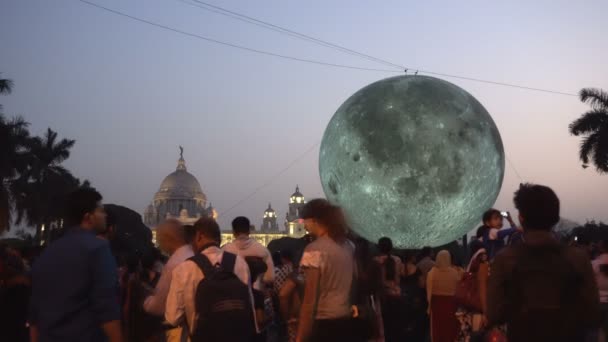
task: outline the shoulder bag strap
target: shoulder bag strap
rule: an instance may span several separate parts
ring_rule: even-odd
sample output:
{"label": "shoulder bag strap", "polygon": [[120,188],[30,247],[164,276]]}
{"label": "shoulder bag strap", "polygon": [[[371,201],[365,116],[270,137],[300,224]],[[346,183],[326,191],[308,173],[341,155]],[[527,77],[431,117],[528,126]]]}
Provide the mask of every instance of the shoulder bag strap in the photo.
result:
{"label": "shoulder bag strap", "polygon": [[221,263],[221,267],[224,271],[228,271],[233,272],[234,270],[235,265],[236,261],[236,255],[232,253],[223,251],[223,254]]}

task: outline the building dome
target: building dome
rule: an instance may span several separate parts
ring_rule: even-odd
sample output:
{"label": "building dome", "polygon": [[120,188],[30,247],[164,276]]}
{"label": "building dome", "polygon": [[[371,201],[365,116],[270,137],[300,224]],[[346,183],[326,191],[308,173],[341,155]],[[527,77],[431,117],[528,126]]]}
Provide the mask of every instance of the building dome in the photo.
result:
{"label": "building dome", "polygon": [[295,191],[292,195],[291,197],[303,197],[303,195],[300,191],[299,186],[296,186],[296,190]]}
{"label": "building dome", "polygon": [[180,157],[176,171],[170,174],[162,181],[159,189],[154,198],[155,201],[173,199],[194,199],[200,201],[203,206],[206,202],[206,196],[203,192],[199,182],[196,177],[189,173],[186,168],[184,157]]}
{"label": "building dome", "polygon": [[187,171],[186,165],[183,155],[183,149],[180,145],[180,156],[176,170],[164,178],[151,204],[144,212],[144,219],[145,223],[151,226],[155,226],[164,220],[170,218],[175,218],[184,224],[192,224],[201,217],[213,217],[217,214],[212,207],[207,207],[207,197],[203,192],[197,178]]}

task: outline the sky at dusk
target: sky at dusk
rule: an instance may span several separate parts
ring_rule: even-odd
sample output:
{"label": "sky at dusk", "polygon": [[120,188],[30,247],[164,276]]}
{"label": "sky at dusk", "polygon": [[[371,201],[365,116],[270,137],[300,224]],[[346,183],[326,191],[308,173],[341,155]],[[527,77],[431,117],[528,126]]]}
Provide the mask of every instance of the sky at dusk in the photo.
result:
{"label": "sky at dusk", "polygon": [[[210,201],[220,214],[220,224],[224,230],[235,215],[247,215],[258,227],[269,201],[283,219],[289,198],[297,183],[307,199],[323,196],[318,174],[318,144],[333,113],[353,93],[370,83],[399,73],[351,70],[296,62],[217,45],[124,18],[74,0],[4,0],[0,2],[0,73],[16,82],[13,94],[0,98],[7,116],[21,115],[30,123],[33,134],[40,134],[48,127],[77,142],[66,165],[78,178],[87,179],[103,194],[105,202],[123,205],[142,213],[166,175],[175,170],[181,144],[189,171],[196,176]],[[607,1],[511,1],[507,2],[469,1],[261,1],[212,1],[216,5],[408,67],[573,93],[584,87],[608,88]],[[551,186],[562,199],[562,216],[578,222],[592,219],[608,221],[606,201],[608,175],[598,175],[593,168],[583,170],[577,156],[580,139],[568,134],[568,124],[589,108],[576,97],[544,93],[449,78],[443,78],[469,91],[486,107],[500,130],[506,153],[521,177],[507,164],[505,179],[496,206],[512,211],[512,194],[522,180]],[[222,16],[176,0],[90,0],[101,5],[177,29],[252,48],[295,57],[370,68],[387,68],[375,63]],[[227,213],[229,209],[260,187],[260,191]],[[277,176],[296,159],[292,167]]]}

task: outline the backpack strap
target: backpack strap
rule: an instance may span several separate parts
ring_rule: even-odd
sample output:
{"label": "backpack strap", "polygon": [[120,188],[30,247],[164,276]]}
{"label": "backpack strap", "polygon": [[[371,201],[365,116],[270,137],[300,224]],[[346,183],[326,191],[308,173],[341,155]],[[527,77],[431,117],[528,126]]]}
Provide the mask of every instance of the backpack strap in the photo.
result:
{"label": "backpack strap", "polygon": [[215,269],[207,257],[201,253],[197,253],[192,257],[187,260],[189,260],[194,262],[201,270],[206,277],[216,271],[215,270]]}
{"label": "backpack strap", "polygon": [[225,271],[232,272],[233,272],[235,266],[236,260],[236,255],[232,253],[223,251],[223,254],[220,268]]}

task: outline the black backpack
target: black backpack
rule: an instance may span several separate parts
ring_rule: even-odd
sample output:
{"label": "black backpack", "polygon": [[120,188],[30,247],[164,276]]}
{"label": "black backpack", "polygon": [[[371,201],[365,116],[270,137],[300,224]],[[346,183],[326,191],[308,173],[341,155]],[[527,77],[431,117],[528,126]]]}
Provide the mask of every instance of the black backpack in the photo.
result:
{"label": "black backpack", "polygon": [[213,266],[205,255],[198,254],[189,259],[198,265],[204,275],[204,279],[198,284],[195,299],[195,305],[197,316],[194,330],[192,334],[192,341],[231,342],[241,342],[248,341],[255,335],[255,327],[249,287],[240,280],[233,272],[236,260],[236,255],[224,251],[220,266]]}
{"label": "black backpack", "polygon": [[508,310],[508,334],[510,340],[521,341],[576,341],[582,331],[580,305],[578,305],[578,296],[582,287],[582,277],[565,256],[566,248],[558,245],[538,246],[531,246],[523,244],[516,247],[516,261],[510,278],[507,282]]}

